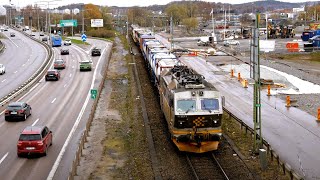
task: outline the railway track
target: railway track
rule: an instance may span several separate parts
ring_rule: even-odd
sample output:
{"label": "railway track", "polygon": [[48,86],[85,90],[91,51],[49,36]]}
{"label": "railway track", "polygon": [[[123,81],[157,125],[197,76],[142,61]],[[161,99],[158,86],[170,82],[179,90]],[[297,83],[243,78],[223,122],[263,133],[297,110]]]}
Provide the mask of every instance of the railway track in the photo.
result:
{"label": "railway track", "polygon": [[229,180],[229,178],[224,170],[213,153],[207,153],[203,154],[186,154],[187,160],[193,172],[195,179],[200,180]]}

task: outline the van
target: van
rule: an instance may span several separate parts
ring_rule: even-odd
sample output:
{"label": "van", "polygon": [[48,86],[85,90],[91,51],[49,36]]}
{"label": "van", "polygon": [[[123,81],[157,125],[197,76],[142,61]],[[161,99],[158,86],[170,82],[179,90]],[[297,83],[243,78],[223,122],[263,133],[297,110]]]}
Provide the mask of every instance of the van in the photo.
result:
{"label": "van", "polygon": [[25,26],[25,30],[30,30],[29,26]]}

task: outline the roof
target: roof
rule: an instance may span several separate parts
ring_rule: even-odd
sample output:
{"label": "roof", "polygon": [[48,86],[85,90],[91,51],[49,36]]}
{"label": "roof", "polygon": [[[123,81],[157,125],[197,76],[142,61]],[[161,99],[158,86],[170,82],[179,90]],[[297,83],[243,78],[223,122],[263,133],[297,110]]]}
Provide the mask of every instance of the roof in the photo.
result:
{"label": "roof", "polygon": [[42,130],[44,127],[45,126],[27,126],[22,132],[21,134],[40,134]]}
{"label": "roof", "polygon": [[22,106],[23,102],[10,102],[8,106]]}

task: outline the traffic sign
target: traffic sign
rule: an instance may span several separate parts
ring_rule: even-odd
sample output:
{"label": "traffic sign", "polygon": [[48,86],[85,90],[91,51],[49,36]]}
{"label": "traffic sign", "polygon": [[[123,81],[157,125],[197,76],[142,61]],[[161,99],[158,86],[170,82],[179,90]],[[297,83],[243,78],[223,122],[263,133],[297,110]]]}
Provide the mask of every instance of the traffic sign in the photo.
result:
{"label": "traffic sign", "polygon": [[71,26],[76,27],[77,27],[77,20],[60,20],[60,26],[63,27],[73,27]]}
{"label": "traffic sign", "polygon": [[98,89],[92,89],[90,90],[91,96],[92,99],[96,99],[98,91],[96,90]]}
{"label": "traffic sign", "polygon": [[85,34],[82,34],[81,39],[82,37],[82,41],[86,41],[87,37]]}

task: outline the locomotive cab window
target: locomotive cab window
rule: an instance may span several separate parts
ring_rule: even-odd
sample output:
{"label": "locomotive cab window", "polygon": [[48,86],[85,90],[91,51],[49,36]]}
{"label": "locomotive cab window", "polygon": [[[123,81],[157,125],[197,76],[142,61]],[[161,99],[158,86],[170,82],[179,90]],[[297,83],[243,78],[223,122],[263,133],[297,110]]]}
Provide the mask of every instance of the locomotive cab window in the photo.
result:
{"label": "locomotive cab window", "polygon": [[177,103],[176,111],[179,112],[183,112],[187,113],[191,111],[195,111],[196,109],[196,100],[190,99],[186,99],[182,100],[178,100]]}
{"label": "locomotive cab window", "polygon": [[204,110],[219,110],[219,100],[217,99],[201,99],[201,109]]}

